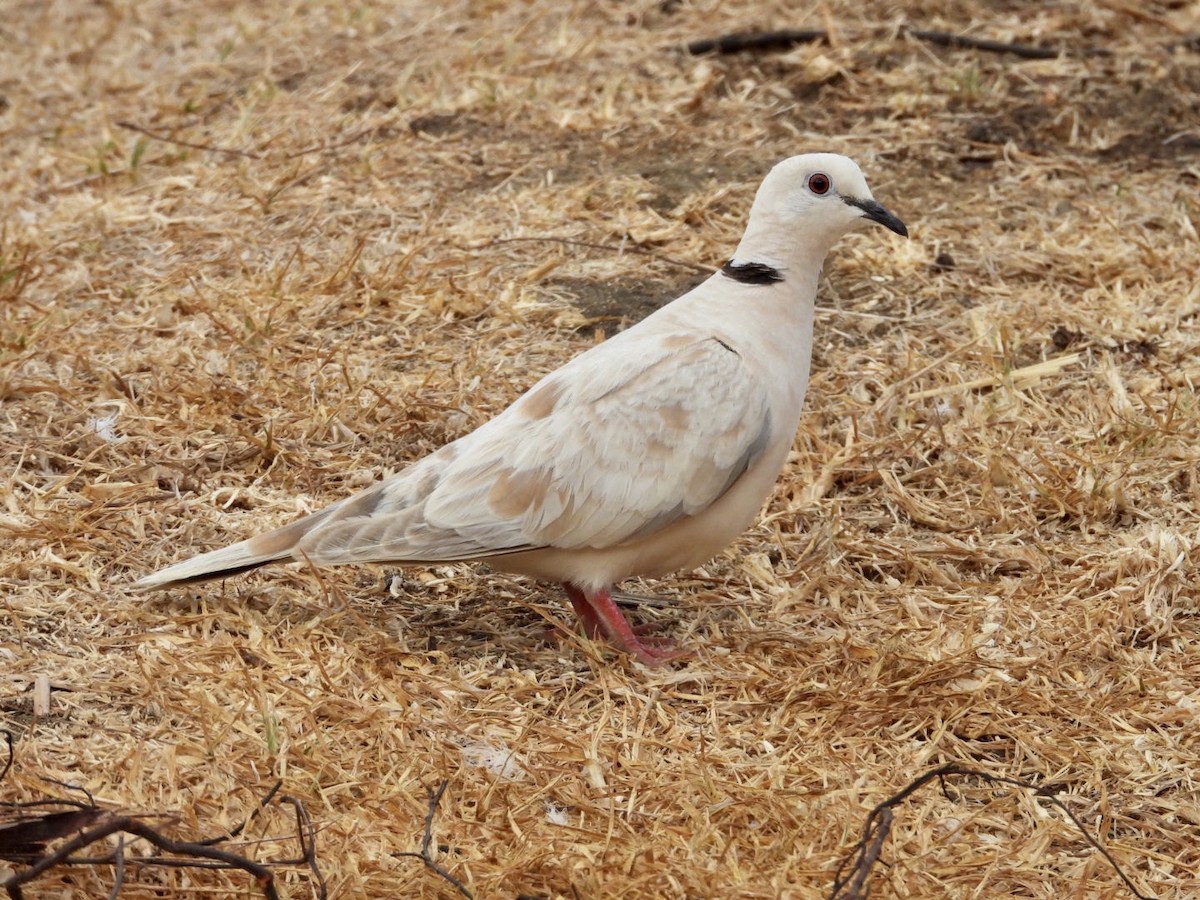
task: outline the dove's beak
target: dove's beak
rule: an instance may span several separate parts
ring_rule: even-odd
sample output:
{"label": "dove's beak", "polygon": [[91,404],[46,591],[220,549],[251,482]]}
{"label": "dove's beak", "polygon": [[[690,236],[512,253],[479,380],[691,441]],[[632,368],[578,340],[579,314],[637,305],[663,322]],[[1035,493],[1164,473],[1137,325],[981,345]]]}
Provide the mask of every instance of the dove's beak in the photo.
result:
{"label": "dove's beak", "polygon": [[909,237],[907,227],[899,218],[873,199],[865,200],[848,197],[843,197],[844,202],[861,210],[864,218],[879,224],[904,237]]}

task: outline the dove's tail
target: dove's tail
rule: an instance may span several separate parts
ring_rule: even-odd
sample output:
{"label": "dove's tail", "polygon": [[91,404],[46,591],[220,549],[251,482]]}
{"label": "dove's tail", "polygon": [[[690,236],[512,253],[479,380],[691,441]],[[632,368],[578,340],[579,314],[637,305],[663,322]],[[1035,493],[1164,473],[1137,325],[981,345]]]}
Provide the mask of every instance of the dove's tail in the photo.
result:
{"label": "dove's tail", "polygon": [[130,588],[138,593],[233,576],[279,560],[303,559],[303,555],[297,555],[296,548],[299,541],[328,518],[335,507],[328,507],[289,524],[230,546],[198,555],[148,575],[133,583]]}

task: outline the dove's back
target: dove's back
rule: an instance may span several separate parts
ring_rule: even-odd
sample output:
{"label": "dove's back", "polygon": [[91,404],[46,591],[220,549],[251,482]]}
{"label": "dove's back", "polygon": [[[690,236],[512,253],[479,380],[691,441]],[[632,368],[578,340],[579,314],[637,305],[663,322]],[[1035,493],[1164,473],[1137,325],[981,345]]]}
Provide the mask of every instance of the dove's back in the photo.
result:
{"label": "dove's back", "polygon": [[[746,286],[723,284],[719,273],[684,296],[542,379],[497,418],[369,489],[283,527],[161,570],[134,584],[140,591],[228,576],[274,561],[292,559],[320,565],[356,562],[425,563],[487,558],[496,568],[577,583],[600,583],[637,574],[654,574],[702,562],[730,541],[754,516],[776,478],[797,425],[807,380],[813,306],[787,289],[773,291],[769,308]],[[747,303],[734,318],[727,315],[731,286]],[[773,371],[763,360],[792,360],[787,371]]]}

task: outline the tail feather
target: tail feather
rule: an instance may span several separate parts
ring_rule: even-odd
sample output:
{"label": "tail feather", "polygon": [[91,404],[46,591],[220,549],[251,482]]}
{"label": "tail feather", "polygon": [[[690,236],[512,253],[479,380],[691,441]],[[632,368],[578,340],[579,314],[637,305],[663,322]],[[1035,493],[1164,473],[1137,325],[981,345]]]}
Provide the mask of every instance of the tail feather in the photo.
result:
{"label": "tail feather", "polygon": [[132,590],[142,592],[178,586],[231,576],[289,556],[289,553],[271,554],[255,554],[248,547],[254,538],[231,546],[196,556],[143,577],[131,585]]}
{"label": "tail feather", "polygon": [[150,574],[133,583],[130,587],[134,592],[145,592],[233,576],[250,570],[271,562],[296,558],[295,549],[299,541],[315,527],[322,523],[336,508],[337,504],[274,530],[226,547],[198,555]]}

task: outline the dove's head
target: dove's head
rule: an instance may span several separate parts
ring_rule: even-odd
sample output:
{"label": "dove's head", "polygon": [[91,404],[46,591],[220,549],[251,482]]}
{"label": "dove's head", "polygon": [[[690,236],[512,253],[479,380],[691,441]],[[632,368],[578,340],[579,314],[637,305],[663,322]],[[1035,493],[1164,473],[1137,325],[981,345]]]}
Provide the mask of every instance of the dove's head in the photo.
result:
{"label": "dove's head", "polygon": [[763,261],[783,263],[798,254],[817,256],[816,264],[842,235],[871,223],[879,224],[907,238],[907,229],[901,220],[874,199],[862,172],[854,161],[844,156],[830,153],[811,153],[785,159],[771,170],[760,186],[751,209],[746,233],[737,253],[739,259],[759,257]]}

